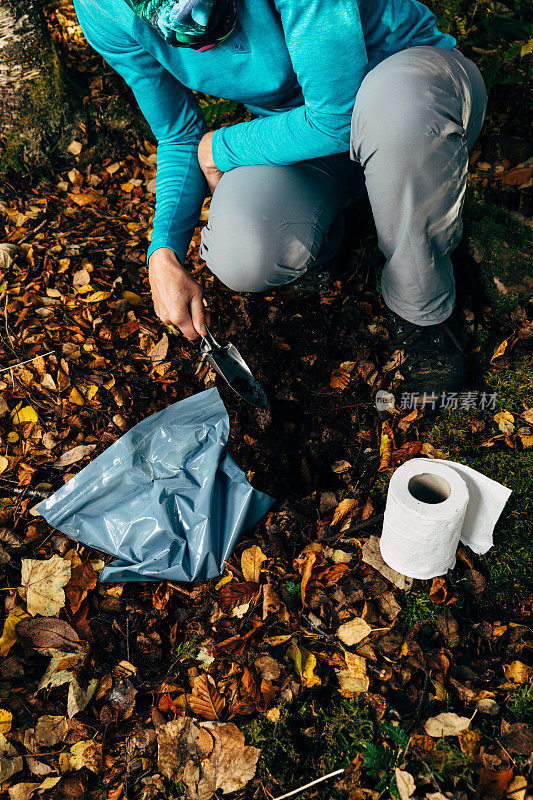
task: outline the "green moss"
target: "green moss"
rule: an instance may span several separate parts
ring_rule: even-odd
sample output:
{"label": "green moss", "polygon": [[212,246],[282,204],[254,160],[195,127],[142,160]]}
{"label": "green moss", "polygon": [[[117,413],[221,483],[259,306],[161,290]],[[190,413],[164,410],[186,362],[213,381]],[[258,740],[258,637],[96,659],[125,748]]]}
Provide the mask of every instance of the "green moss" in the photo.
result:
{"label": "green moss", "polygon": [[533,724],[533,685],[523,685],[509,695],[506,702],[506,706],[507,710],[516,721],[531,724]]}
{"label": "green moss", "polygon": [[431,622],[438,616],[439,610],[438,606],[431,602],[429,597],[418,594],[409,594],[406,598],[402,613],[406,623],[410,627],[419,621],[426,621]]}
{"label": "green moss", "polygon": [[[496,590],[496,600],[512,589],[531,585],[531,575],[532,545],[529,533],[533,510],[533,498],[531,490],[533,483],[533,460],[531,451],[516,452],[497,442],[494,447],[481,447],[482,443],[500,432],[492,419],[494,412],[475,412],[459,410],[445,413],[428,434],[428,441],[449,451],[449,458],[464,463],[510,488],[513,492],[495,529],[494,546],[487,554],[479,559],[480,565],[488,572],[489,588]],[[490,376],[493,390],[502,390],[502,397],[496,407],[519,411],[523,401],[533,405],[525,376],[516,378],[510,370],[496,377]],[[474,417],[486,420],[486,429],[481,435],[472,432],[468,424]],[[530,400],[524,399],[523,391]]]}
{"label": "green moss", "polygon": [[[470,192],[467,197],[464,214],[464,236],[468,242],[471,254],[479,265],[481,282],[495,312],[499,315],[514,310],[530,296],[531,288],[523,279],[533,274],[531,251],[533,240],[531,229],[519,221],[513,214],[503,207],[485,202]],[[499,290],[496,280],[501,284]]]}
{"label": "green moss", "polygon": [[435,745],[435,749],[430,752],[425,758],[431,770],[439,781],[443,782],[451,778],[460,778],[471,774],[471,767],[469,757],[461,751],[459,746],[448,739],[438,739]]}

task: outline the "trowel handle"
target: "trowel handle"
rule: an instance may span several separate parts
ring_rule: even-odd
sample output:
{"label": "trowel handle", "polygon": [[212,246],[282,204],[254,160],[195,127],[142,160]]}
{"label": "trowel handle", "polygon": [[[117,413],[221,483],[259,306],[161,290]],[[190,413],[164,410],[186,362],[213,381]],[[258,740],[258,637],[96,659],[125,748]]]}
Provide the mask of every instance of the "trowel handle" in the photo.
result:
{"label": "trowel handle", "polygon": [[202,350],[209,351],[216,350],[221,351],[224,349],[216,340],[206,325],[206,336],[201,336],[202,342]]}

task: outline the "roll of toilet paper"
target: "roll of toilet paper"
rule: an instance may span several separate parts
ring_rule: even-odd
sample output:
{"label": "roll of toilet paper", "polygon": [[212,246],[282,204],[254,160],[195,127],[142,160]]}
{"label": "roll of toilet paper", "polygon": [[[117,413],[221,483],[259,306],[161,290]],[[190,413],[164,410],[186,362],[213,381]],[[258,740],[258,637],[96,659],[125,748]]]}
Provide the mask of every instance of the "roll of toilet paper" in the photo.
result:
{"label": "roll of toilet paper", "polygon": [[421,459],[408,460],[394,472],[390,480],[380,545],[382,557],[389,566],[408,577],[427,579],[442,575],[455,566],[457,546],[461,540],[476,552],[485,553],[492,545],[492,532],[511,491],[505,487],[470,468],[452,461]]}

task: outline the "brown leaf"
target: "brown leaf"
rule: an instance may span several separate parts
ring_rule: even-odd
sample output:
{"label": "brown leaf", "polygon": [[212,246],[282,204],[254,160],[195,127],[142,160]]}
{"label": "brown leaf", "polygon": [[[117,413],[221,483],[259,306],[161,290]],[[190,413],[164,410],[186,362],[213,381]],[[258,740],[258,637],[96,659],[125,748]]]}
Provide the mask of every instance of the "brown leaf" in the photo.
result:
{"label": "brown leaf", "polygon": [[499,771],[494,771],[483,767],[480,774],[477,788],[477,792],[481,798],[488,800],[500,800],[505,797],[509,784],[513,775],[513,769]]}
{"label": "brown leaf", "polygon": [[198,724],[189,718],[180,718],[160,727],[158,731],[158,771],[169,779],[181,781],[186,788],[188,800],[210,800],[217,791],[226,794],[239,791],[254,777],[260,752],[257,748],[245,746],[244,736],[233,723],[225,723],[207,722]]}
{"label": "brown leaf", "polygon": [[260,584],[250,581],[237,583],[236,581],[233,581],[223,586],[220,591],[218,596],[218,600],[221,610],[227,613],[237,606],[241,606],[255,599],[260,591]]}
{"label": "brown leaf", "polygon": [[78,611],[84,599],[87,597],[88,591],[96,587],[97,579],[97,574],[94,570],[90,562],[87,561],[73,568],[70,580],[65,589],[66,596],[69,601],[71,609],[74,614]]}
{"label": "brown leaf", "polygon": [[343,499],[337,506],[334,513],[331,525],[336,525],[348,515],[356,506],[358,502],[354,499]]}
{"label": "brown leaf", "polygon": [[440,604],[444,603],[446,601],[448,592],[446,585],[446,580],[441,577],[435,577],[433,579],[429,594],[430,599],[433,603]]}
{"label": "brown leaf", "polygon": [[225,700],[216,687],[212,678],[204,673],[195,680],[192,693],[187,696],[189,706],[193,712],[207,720],[220,720],[222,714],[225,706]]}
{"label": "brown leaf", "polygon": [[305,606],[305,602],[306,588],[310,578],[314,566],[319,556],[322,556],[323,550],[322,546],[317,543],[312,543],[306,547],[300,556],[296,560],[297,567],[302,577],[301,580],[301,592],[302,606]]}
{"label": "brown leaf", "polygon": [[169,341],[168,337],[165,332],[162,337],[151,349],[148,353],[148,356],[151,360],[154,365],[164,362],[166,358],[168,350],[169,345]]}
{"label": "brown leaf", "polygon": [[80,641],[78,635],[70,625],[64,621],[53,618],[38,617],[34,619],[25,619],[18,623],[17,628],[17,635],[29,638],[36,649],[42,649],[55,648],[59,650],[70,649],[76,649],[79,645]]}
{"label": "brown leaf", "polygon": [[46,715],[38,719],[35,728],[35,735],[34,733],[35,742],[43,747],[51,747],[61,742],[64,742],[67,737],[68,731],[68,723],[66,717],[62,716],[50,716]]}
{"label": "brown leaf", "polygon": [[505,748],[510,752],[519,753],[527,757],[533,752],[533,728],[525,723],[519,722],[511,724],[502,719],[501,724],[501,741]]}

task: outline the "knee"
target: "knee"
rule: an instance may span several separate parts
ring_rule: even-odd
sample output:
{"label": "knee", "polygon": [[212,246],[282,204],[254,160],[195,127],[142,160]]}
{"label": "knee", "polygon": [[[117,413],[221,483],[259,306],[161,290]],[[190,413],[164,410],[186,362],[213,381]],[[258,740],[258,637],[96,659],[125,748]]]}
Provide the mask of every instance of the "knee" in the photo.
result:
{"label": "knee", "polygon": [[210,270],[230,289],[237,292],[261,292],[278,285],[285,284],[295,279],[304,272],[311,257],[309,245],[298,224],[282,223],[267,204],[262,204],[257,198],[257,192],[249,194],[242,182],[236,181],[233,186],[231,171],[222,178],[212,199],[208,223],[202,231],[200,253]]}
{"label": "knee", "polygon": [[352,118],[352,147],[362,164],[375,150],[392,151],[397,159],[404,161],[418,161],[422,153],[439,141],[462,136],[465,131],[456,115],[439,106],[429,77],[424,74],[415,74],[407,63],[393,75],[386,67],[386,62],[381,63],[365,77],[358,93]]}
{"label": "knee", "polygon": [[216,222],[207,225],[202,232],[201,254],[210,270],[230,289],[237,292],[262,292],[270,286],[276,265],[271,252],[272,238],[264,226],[244,213],[234,215],[224,221],[218,217]]}

